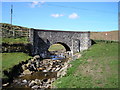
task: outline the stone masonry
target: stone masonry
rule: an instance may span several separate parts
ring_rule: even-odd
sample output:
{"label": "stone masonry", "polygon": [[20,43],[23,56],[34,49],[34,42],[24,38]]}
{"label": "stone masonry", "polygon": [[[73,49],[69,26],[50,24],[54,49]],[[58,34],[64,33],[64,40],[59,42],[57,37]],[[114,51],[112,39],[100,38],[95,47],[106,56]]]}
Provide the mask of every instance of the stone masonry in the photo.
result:
{"label": "stone masonry", "polygon": [[39,55],[44,58],[48,52],[49,47],[53,44],[57,44],[57,43],[61,44],[65,47],[66,51],[71,51],[72,53],[76,53],[81,51],[86,50],[91,46],[90,33],[91,32],[83,32],[67,31],[61,31],[47,30],[43,30],[34,29],[30,30],[30,36],[29,36],[30,38],[29,39],[32,45],[32,54],[35,55]]}

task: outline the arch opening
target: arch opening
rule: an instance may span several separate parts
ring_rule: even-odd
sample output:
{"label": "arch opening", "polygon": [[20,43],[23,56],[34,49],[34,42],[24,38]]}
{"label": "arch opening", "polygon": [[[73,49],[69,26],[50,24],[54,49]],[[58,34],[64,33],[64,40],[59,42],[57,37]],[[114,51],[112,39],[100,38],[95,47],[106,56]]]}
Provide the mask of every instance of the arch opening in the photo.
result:
{"label": "arch opening", "polygon": [[63,45],[66,50],[67,51],[71,51],[69,46],[64,43],[58,42],[56,43]]}
{"label": "arch opening", "polygon": [[57,43],[50,46],[48,50],[49,51],[71,51],[69,47],[69,46],[66,45],[66,44],[59,42],[57,42]]}

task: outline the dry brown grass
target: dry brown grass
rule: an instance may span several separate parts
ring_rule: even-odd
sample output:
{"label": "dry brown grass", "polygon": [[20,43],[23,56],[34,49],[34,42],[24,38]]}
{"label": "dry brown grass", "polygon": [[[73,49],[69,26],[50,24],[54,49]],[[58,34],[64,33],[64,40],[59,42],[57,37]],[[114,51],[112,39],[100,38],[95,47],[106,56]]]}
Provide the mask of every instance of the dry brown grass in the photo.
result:
{"label": "dry brown grass", "polygon": [[118,35],[120,39],[120,36],[117,34],[120,33],[120,31],[111,31],[109,32],[91,32],[90,37],[91,39],[98,40],[109,40],[118,41]]}

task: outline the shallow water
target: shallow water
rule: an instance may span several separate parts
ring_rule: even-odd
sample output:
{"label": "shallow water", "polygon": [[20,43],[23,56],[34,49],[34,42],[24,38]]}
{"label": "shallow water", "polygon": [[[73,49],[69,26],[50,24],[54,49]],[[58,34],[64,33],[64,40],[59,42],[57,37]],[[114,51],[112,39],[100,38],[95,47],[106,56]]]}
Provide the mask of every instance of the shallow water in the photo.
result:
{"label": "shallow water", "polygon": [[40,80],[45,79],[56,78],[57,76],[56,77],[57,73],[58,72],[35,72],[32,74],[25,75],[21,77],[18,77],[23,80],[25,79],[28,80],[39,79]]}

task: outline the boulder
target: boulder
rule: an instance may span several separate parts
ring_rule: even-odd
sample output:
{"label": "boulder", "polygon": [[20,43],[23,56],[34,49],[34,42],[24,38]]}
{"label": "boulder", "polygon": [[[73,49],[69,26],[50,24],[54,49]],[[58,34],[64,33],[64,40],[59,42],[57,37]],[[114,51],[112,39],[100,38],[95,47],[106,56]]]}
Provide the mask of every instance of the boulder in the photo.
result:
{"label": "boulder", "polygon": [[1,86],[8,86],[10,84],[8,83],[4,84]]}
{"label": "boulder", "polygon": [[45,68],[40,68],[42,67],[36,69],[39,71],[45,70],[43,69]]}
{"label": "boulder", "polygon": [[52,71],[53,73],[56,69],[57,68],[52,68],[51,72]]}
{"label": "boulder", "polygon": [[35,83],[38,85],[42,84],[41,83],[41,81],[39,79],[35,79]]}
{"label": "boulder", "polygon": [[30,63],[28,63],[27,62],[26,67],[29,67]]}
{"label": "boulder", "polygon": [[27,69],[27,67],[24,63],[24,65],[22,65],[22,69],[25,70]]}
{"label": "boulder", "polygon": [[34,59],[31,59],[30,64],[31,62],[32,61],[33,63]]}
{"label": "boulder", "polygon": [[29,83],[29,87],[31,87],[35,85],[35,81],[33,80]]}
{"label": "boulder", "polygon": [[36,55],[32,58],[35,59],[40,59],[40,56],[38,55]]}
{"label": "boulder", "polygon": [[55,69],[55,71],[59,71],[61,69],[59,67]]}
{"label": "boulder", "polygon": [[36,67],[38,68],[40,66],[38,61],[36,61]]}
{"label": "boulder", "polygon": [[30,88],[34,89],[38,89],[40,87],[37,85],[35,85]]}
{"label": "boulder", "polygon": [[27,83],[27,80],[22,80],[23,83]]}
{"label": "boulder", "polygon": [[33,73],[27,69],[28,70],[24,70],[23,73],[24,75]]}
{"label": "boulder", "polygon": [[22,80],[21,86],[22,85],[26,85],[27,84],[27,80]]}
{"label": "boulder", "polygon": [[51,67],[47,67],[46,70],[49,71],[51,70]]}
{"label": "boulder", "polygon": [[47,70],[43,70],[43,72],[49,72]]}

